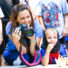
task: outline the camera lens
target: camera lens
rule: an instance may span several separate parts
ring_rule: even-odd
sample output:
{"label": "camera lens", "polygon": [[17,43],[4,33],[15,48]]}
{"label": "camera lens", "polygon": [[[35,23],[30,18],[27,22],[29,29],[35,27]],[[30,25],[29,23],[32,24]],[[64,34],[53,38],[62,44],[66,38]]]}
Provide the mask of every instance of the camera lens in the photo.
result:
{"label": "camera lens", "polygon": [[22,33],[22,36],[33,36],[34,32],[33,28],[27,28],[27,25],[26,24],[22,24],[19,26]]}
{"label": "camera lens", "polygon": [[34,32],[34,30],[33,29],[29,29],[27,32],[28,36],[33,36]]}

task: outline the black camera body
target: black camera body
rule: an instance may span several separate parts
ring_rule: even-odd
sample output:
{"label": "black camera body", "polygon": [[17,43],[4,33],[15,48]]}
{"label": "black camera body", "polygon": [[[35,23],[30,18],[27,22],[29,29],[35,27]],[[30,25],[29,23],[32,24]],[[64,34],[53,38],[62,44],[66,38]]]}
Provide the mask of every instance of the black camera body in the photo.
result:
{"label": "black camera body", "polygon": [[27,28],[27,25],[25,24],[21,24],[19,27],[22,33],[22,36],[29,36],[30,37],[34,35],[34,31],[33,28]]}

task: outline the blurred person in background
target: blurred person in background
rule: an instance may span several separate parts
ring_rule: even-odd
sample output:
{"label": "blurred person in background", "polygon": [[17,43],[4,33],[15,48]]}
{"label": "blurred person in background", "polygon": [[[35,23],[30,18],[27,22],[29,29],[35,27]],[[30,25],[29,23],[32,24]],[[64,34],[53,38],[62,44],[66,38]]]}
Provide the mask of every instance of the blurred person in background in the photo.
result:
{"label": "blurred person in background", "polygon": [[4,16],[2,10],[0,5],[0,67],[2,62],[1,55],[3,52],[3,48],[2,44],[3,40],[3,35],[2,24],[2,19]]}
{"label": "blurred person in background", "polygon": [[5,45],[7,44],[8,40],[8,38],[6,34],[5,28],[10,19],[10,17],[11,11],[13,6],[19,3],[19,0],[0,0],[0,5],[2,9],[4,16],[2,19],[3,31],[3,41]]}

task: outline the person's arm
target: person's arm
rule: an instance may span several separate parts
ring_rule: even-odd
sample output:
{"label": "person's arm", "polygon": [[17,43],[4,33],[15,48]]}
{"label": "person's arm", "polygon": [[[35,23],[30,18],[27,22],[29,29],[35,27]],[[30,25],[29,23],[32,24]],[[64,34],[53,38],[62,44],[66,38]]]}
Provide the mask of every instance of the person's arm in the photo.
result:
{"label": "person's arm", "polygon": [[67,57],[66,49],[65,49],[64,45],[61,45],[59,51],[60,55],[64,56],[62,57]]}
{"label": "person's arm", "polygon": [[0,44],[1,46],[3,39],[3,37],[2,30],[3,32],[2,27],[2,22],[0,18]]}
{"label": "person's arm", "polygon": [[61,5],[62,3],[62,10],[64,18],[64,25],[63,32],[63,36],[66,36],[68,33],[68,6],[66,0],[62,0]]}
{"label": "person's arm", "polygon": [[43,35],[43,31],[42,27],[37,19],[36,21],[35,19],[34,24],[34,30],[37,43],[37,46],[40,46],[42,42]]}
{"label": "person's arm", "polygon": [[38,47],[39,45],[39,48],[42,43],[42,37],[40,38],[36,38],[37,44]]}
{"label": "person's arm", "polygon": [[46,51],[45,55],[42,60],[42,64],[45,66],[47,66],[49,62],[49,56],[50,52],[46,50]]}
{"label": "person's arm", "polygon": [[[35,19],[38,20],[43,30],[41,31],[43,33],[42,31],[46,31],[45,30],[45,28],[42,16],[36,16]],[[42,37],[38,38],[40,37],[36,38],[37,42],[37,44],[40,48],[40,44],[42,43]],[[40,36],[40,33],[39,34]]]}
{"label": "person's arm", "polygon": [[42,64],[45,66],[47,66],[49,62],[49,57],[50,53],[54,46],[52,44],[48,44],[48,46],[46,50],[46,52],[42,60]]}
{"label": "person's arm", "polygon": [[[29,0],[29,5],[32,11],[34,19],[38,20],[41,25],[43,28],[44,31],[45,29],[45,28],[42,16],[42,1],[40,0]],[[35,2],[35,3],[34,4],[34,2]]]}
{"label": "person's arm", "polygon": [[63,32],[63,36],[67,36],[68,34],[68,13],[64,15],[65,19],[65,23]]}
{"label": "person's arm", "polygon": [[20,43],[19,39],[20,41],[21,35],[21,31],[17,28],[13,31],[12,32],[11,39],[15,45],[18,51],[19,51],[20,45],[22,46],[23,53],[26,54],[27,51],[26,48]]}
{"label": "person's arm", "polygon": [[35,55],[35,44],[36,46],[35,34],[31,37],[27,37],[30,39],[30,51],[33,56]]}
{"label": "person's arm", "polygon": [[38,20],[42,27],[45,32],[45,28],[42,16],[38,16],[36,19]]}

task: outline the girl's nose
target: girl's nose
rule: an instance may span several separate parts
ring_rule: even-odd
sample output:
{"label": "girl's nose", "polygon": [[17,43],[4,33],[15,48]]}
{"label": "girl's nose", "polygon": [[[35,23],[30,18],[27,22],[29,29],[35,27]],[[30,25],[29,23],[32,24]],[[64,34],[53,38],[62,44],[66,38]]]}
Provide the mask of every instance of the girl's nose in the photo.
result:
{"label": "girl's nose", "polygon": [[53,38],[50,40],[55,40]]}

